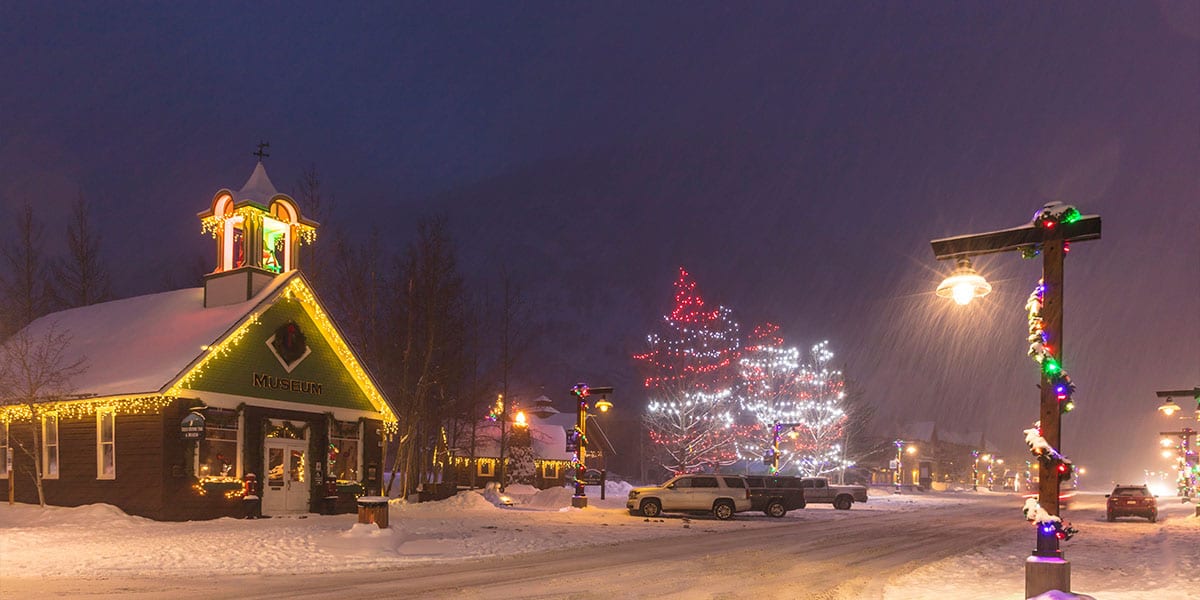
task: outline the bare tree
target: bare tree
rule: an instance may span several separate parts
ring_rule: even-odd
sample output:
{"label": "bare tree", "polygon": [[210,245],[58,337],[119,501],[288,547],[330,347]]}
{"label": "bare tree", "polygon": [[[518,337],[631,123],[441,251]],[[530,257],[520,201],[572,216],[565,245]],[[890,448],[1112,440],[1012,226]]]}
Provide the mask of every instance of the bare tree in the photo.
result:
{"label": "bare tree", "polygon": [[330,308],[350,342],[375,373],[386,377],[388,372],[379,368],[388,364],[390,339],[394,334],[389,311],[395,309],[384,300],[390,292],[389,287],[394,283],[388,278],[389,258],[384,253],[378,231],[374,230],[359,244],[348,236],[337,233],[332,241],[334,254],[339,268],[327,274],[328,285],[324,289],[330,302]]}
{"label": "bare tree", "polygon": [[[323,190],[320,175],[315,163],[304,168],[294,187],[296,191],[294,195],[304,215],[327,226],[326,232],[330,232],[328,219],[332,212],[334,196]],[[328,237],[324,235],[317,237],[317,242],[306,250],[303,261],[303,272],[319,291],[330,287],[330,273],[328,267],[333,253],[314,251],[318,244],[327,249],[331,245],[323,241]]]}
{"label": "bare tree", "polygon": [[0,339],[11,335],[34,320],[50,311],[53,301],[53,295],[47,284],[46,265],[42,247],[43,228],[35,219],[32,205],[26,204],[14,214],[15,229],[12,242],[3,246],[4,272],[0,274]]}
{"label": "bare tree", "polygon": [[501,492],[507,484],[507,458],[509,439],[507,428],[509,409],[513,403],[510,393],[510,379],[513,369],[528,346],[527,330],[526,326],[528,319],[528,302],[506,265],[501,270],[501,293],[497,327],[497,339],[500,344],[497,367],[501,388],[504,409],[500,417],[500,438],[499,477]]}
{"label": "bare tree", "polygon": [[100,254],[100,246],[101,236],[94,228],[91,221],[88,202],[81,195],[73,206],[71,219],[66,228],[68,249],[67,255],[55,263],[53,268],[58,284],[57,296],[60,303],[67,307],[85,306],[111,299],[112,293],[108,273],[103,264]]}
{"label": "bare tree", "polygon": [[37,490],[39,504],[46,506],[42,479],[44,474],[43,455],[44,442],[41,425],[45,406],[68,395],[71,391],[71,381],[86,370],[84,359],[70,360],[67,353],[71,340],[69,333],[58,329],[57,325],[52,323],[41,333],[30,333],[29,329],[23,329],[8,339],[0,348],[0,402],[9,405],[21,405],[27,410],[29,435],[25,436],[10,432],[10,443],[14,443],[21,451],[32,459],[34,466],[31,475]]}
{"label": "bare tree", "polygon": [[393,336],[400,343],[393,346],[394,357],[389,363],[391,394],[396,403],[401,430],[396,445],[392,473],[388,480],[386,493],[390,494],[397,472],[402,473],[402,495],[406,497],[430,472],[432,450],[440,440],[441,428],[455,409],[451,403],[437,401],[447,390],[460,389],[465,377],[467,361],[462,350],[465,317],[464,284],[458,272],[455,252],[444,218],[422,220],[418,225],[418,237],[398,264],[394,295],[396,312],[391,317]]}

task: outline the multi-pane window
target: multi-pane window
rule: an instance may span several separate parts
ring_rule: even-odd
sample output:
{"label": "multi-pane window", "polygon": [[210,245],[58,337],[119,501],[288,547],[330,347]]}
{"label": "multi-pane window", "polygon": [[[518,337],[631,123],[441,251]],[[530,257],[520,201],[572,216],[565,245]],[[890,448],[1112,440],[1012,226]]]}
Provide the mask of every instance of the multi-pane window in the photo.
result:
{"label": "multi-pane window", "polygon": [[97,479],[115,479],[115,411],[98,411],[96,415],[97,421]]}
{"label": "multi-pane window", "polygon": [[238,451],[238,416],[235,410],[210,408],[205,411],[205,438],[199,445],[199,476],[219,476],[236,477],[236,459]]}
{"label": "multi-pane window", "polygon": [[5,422],[0,422],[0,478],[6,478],[12,467],[8,457],[9,453],[9,423]]}
{"label": "multi-pane window", "polygon": [[486,477],[490,477],[494,476],[494,463],[490,460],[478,460],[477,472],[479,476]]}
{"label": "multi-pane window", "polygon": [[354,421],[349,422],[333,420],[330,429],[330,443],[328,457],[329,476],[335,480],[344,481],[360,481],[359,459],[360,437],[360,422]]}
{"label": "multi-pane window", "polygon": [[546,479],[554,479],[559,477],[559,464],[552,462],[544,462],[542,465],[542,477]]}
{"label": "multi-pane window", "polygon": [[51,414],[42,416],[42,429],[43,449],[42,456],[43,478],[57,479],[59,475],[59,450],[58,415]]}

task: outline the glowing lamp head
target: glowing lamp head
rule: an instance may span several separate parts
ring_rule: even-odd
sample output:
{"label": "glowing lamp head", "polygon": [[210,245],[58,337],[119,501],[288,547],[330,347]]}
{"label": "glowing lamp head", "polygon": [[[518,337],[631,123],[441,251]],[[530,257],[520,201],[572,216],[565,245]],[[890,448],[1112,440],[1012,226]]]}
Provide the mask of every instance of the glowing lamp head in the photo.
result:
{"label": "glowing lamp head", "polygon": [[911,455],[912,454],[916,454],[917,450],[916,446],[911,445],[906,448],[906,452]]}
{"label": "glowing lamp head", "polygon": [[967,305],[973,298],[982,297],[990,293],[991,287],[984,277],[973,269],[968,258],[959,258],[955,269],[938,287],[936,291],[937,296],[945,298],[951,298],[959,305]]}
{"label": "glowing lamp head", "polygon": [[1170,459],[1175,457],[1175,453],[1173,451],[1169,450],[1163,450],[1162,453],[1163,458],[1165,458]]}
{"label": "glowing lamp head", "polygon": [[606,396],[602,396],[600,400],[595,403],[595,407],[601,412],[603,413],[607,412],[613,407],[612,403],[607,400]]}
{"label": "glowing lamp head", "polygon": [[515,415],[514,420],[514,427],[524,427],[528,425],[527,417],[522,410]]}
{"label": "glowing lamp head", "polygon": [[1163,404],[1158,407],[1158,410],[1167,416],[1171,416],[1181,408],[1173,402],[1173,398],[1168,398]]}

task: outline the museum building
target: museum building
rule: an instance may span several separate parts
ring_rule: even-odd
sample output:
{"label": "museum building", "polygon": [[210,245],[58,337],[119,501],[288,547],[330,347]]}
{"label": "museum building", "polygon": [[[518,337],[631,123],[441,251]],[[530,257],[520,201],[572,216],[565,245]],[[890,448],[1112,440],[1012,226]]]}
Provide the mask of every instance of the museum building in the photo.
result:
{"label": "museum building", "polygon": [[162,520],[189,520],[244,515],[252,505],[265,516],[354,510],[354,496],[379,494],[384,437],[395,428],[397,418],[374,380],[347,343],[299,269],[301,247],[314,242],[318,223],[302,217],[295,200],[276,191],[260,161],[242,189],[217,191],[208,210],[199,213],[202,231],[215,239],[216,267],[200,287],[140,296],[58,312],[36,320],[10,340],[34,344],[63,335],[62,364],[83,366],[70,380],[69,396],[3,399],[0,416],[0,477],[10,478],[18,502],[37,503],[36,474],[40,470],[46,503],[65,507],[107,502],[131,514]]}

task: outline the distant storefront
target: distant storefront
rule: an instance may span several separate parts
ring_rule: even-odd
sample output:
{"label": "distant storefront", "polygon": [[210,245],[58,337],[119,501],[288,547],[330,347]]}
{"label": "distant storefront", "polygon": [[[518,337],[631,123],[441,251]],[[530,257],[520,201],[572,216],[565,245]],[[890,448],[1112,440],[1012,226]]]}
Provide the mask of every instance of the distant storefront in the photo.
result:
{"label": "distant storefront", "polygon": [[[541,489],[573,484],[575,476],[573,465],[574,451],[568,448],[568,434],[575,429],[577,415],[558,412],[549,398],[542,396],[534,400],[529,411],[512,411],[512,418],[503,429],[503,435],[508,438],[505,450],[509,476],[531,470],[530,484]],[[474,425],[474,430],[466,429],[459,432],[457,446],[451,449],[450,468],[444,480],[463,485],[473,482],[481,487],[490,482],[499,482],[501,477],[500,461],[502,428],[498,420],[487,419]],[[603,430],[595,419],[589,418],[587,437],[593,441],[585,461],[588,471],[606,469],[606,459],[615,453]],[[521,465],[522,460],[530,463],[527,469]],[[521,447],[527,444],[528,452]]]}
{"label": "distant storefront", "polygon": [[[35,341],[53,330],[68,334],[67,359],[82,359],[87,369],[72,380],[73,396],[0,406],[0,460],[12,448],[15,495],[20,502],[37,502],[32,474],[40,461],[47,503],[58,505],[113,504],[130,513],[168,521],[243,515],[247,496],[261,498],[261,512],[270,515],[353,509],[355,495],[379,493],[384,432],[396,423],[392,410],[297,268],[301,245],[313,241],[317,224],[302,218],[294,200],[275,191],[261,163],[240,191],[220,190],[201,217],[204,231],[216,238],[217,266],[201,287],[136,297],[59,312],[34,321],[20,335]],[[32,452],[34,428],[43,440],[37,462]]]}

